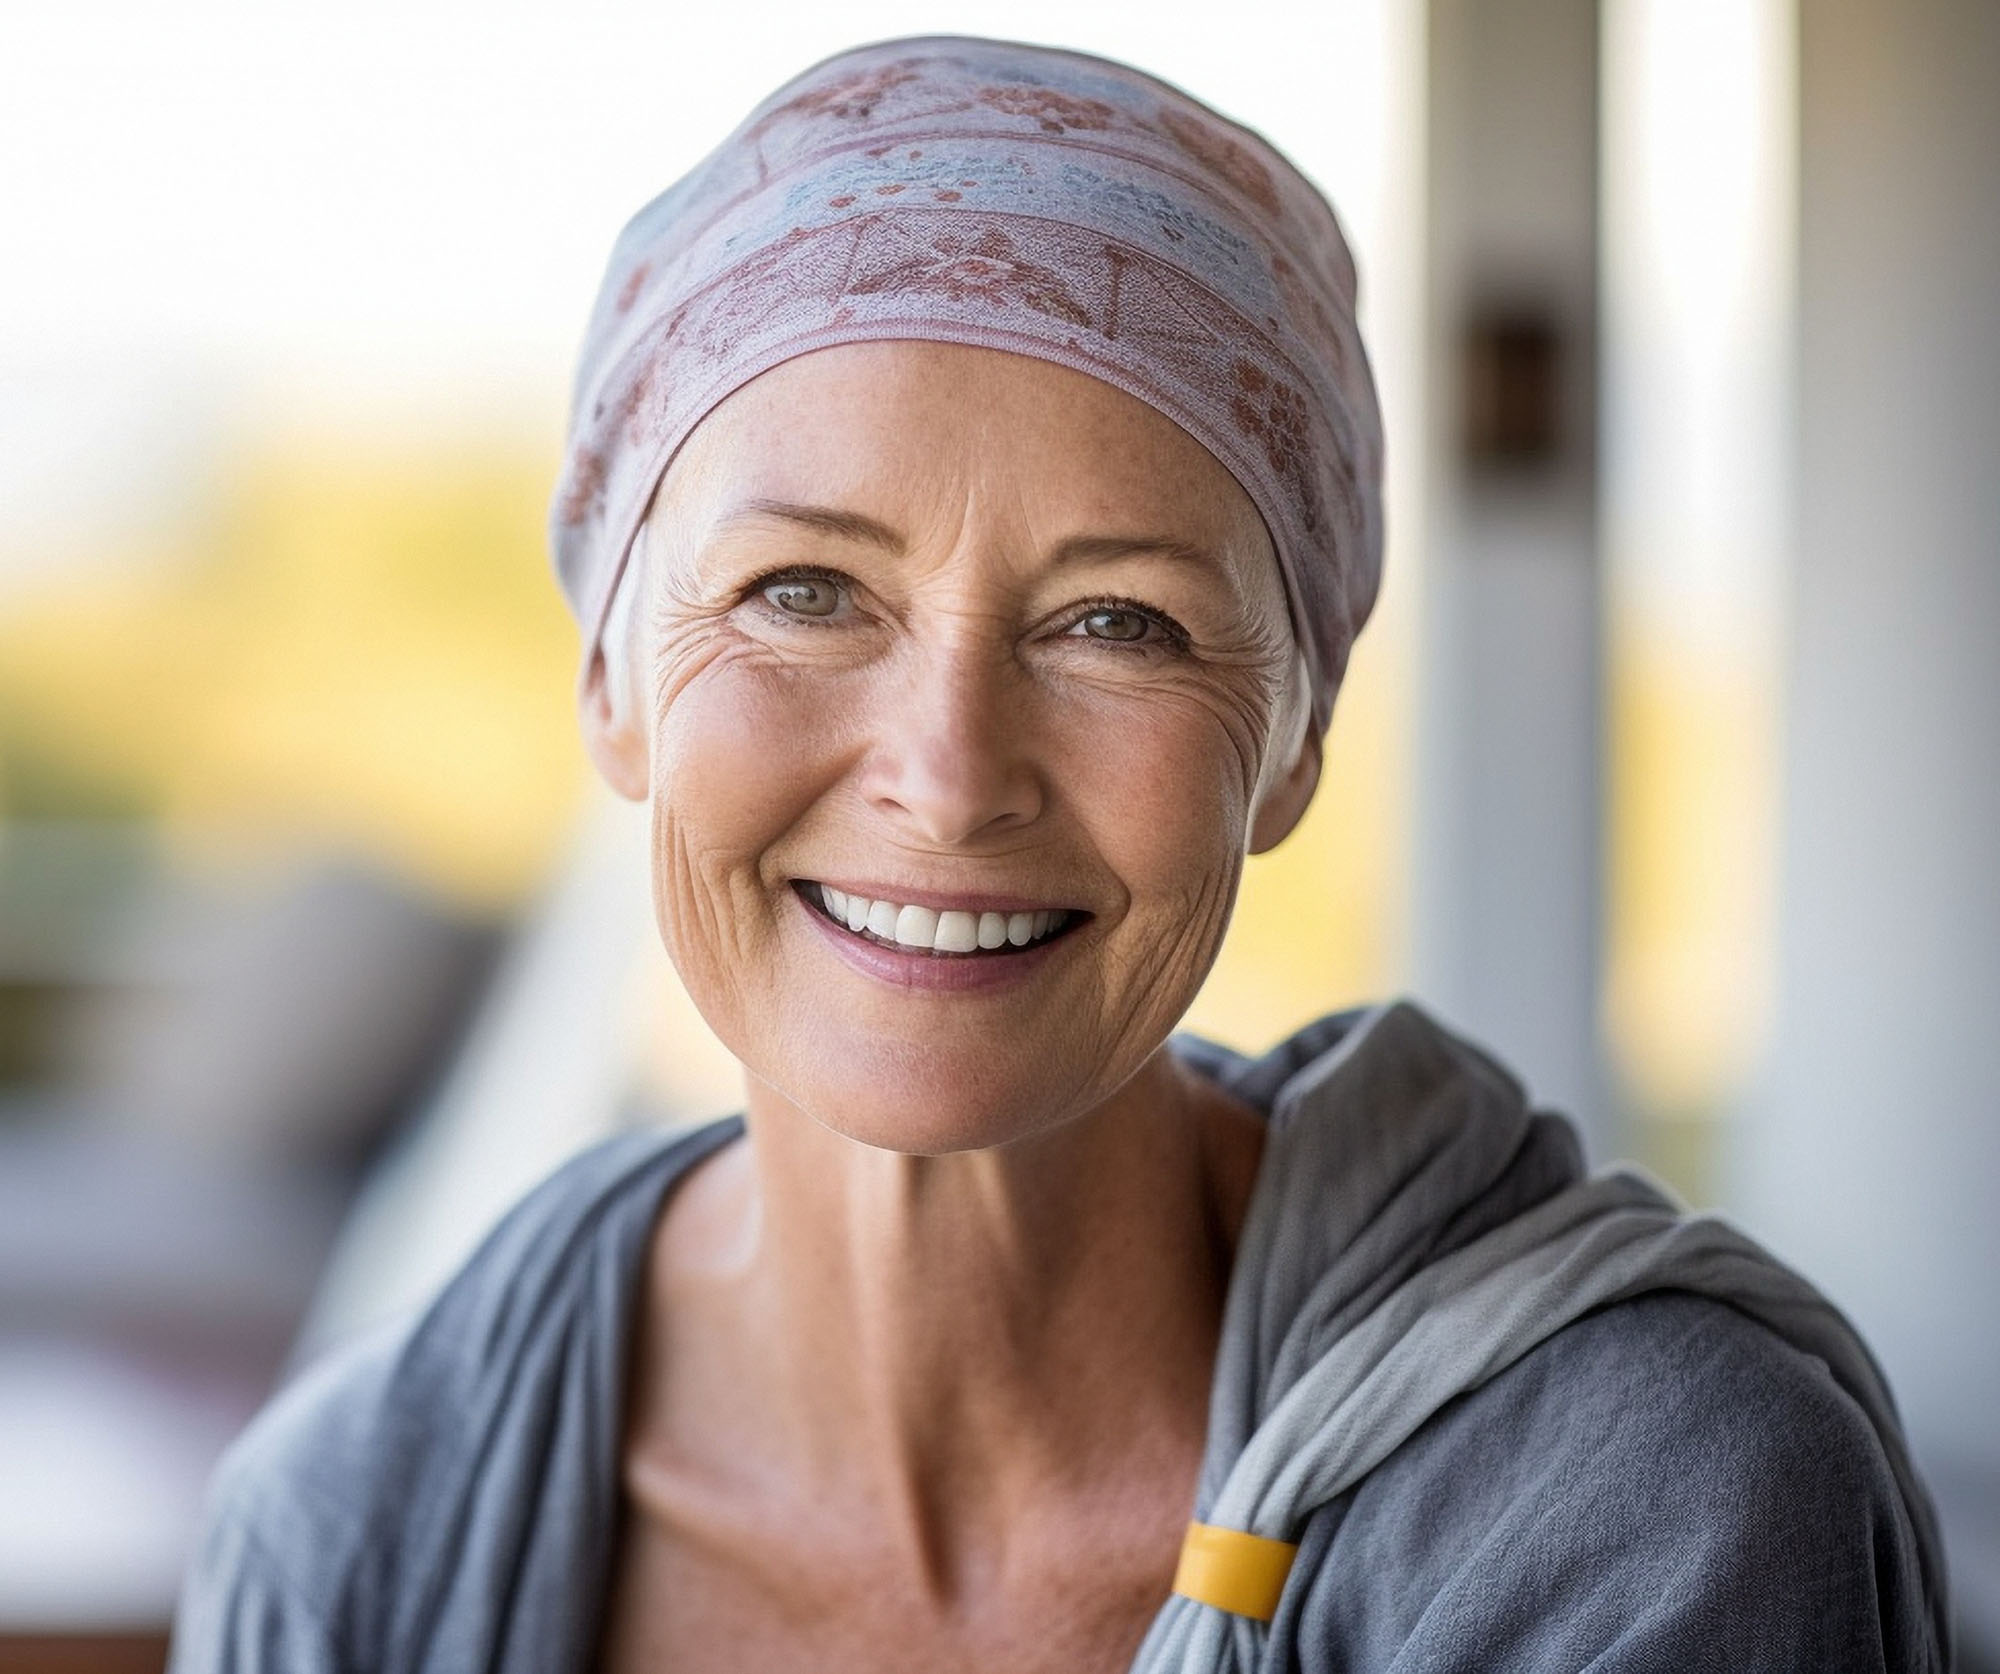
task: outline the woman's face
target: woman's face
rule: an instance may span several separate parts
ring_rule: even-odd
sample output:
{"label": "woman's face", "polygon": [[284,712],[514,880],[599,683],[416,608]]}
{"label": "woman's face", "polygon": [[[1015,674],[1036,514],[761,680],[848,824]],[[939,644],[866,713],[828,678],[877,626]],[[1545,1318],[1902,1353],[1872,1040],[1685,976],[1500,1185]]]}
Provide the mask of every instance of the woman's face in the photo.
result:
{"label": "woman's face", "polygon": [[954,345],[845,345],[784,362],[726,400],[676,457],[642,538],[629,703],[613,703],[595,676],[585,696],[594,751],[620,789],[651,798],[654,903],[664,944],[703,1015],[752,1076],[833,1129],[880,1147],[926,1154],[992,1145],[1048,1129],[1101,1103],[1146,1062],[1185,1011],[1219,949],[1246,850],[1274,843],[1298,817],[1318,769],[1282,586],[1262,522],[1239,484],[1198,444],[1155,410],[1094,378],[1022,356]]}

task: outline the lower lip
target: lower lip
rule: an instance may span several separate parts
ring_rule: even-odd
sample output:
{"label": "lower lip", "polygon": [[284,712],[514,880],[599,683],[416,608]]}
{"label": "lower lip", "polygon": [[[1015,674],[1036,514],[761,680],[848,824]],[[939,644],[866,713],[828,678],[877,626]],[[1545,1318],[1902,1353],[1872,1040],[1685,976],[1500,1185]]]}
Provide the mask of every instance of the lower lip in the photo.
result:
{"label": "lower lip", "polygon": [[879,981],[904,988],[954,992],[992,992],[1014,986],[1031,978],[1068,937],[1058,936],[1013,953],[978,955],[940,955],[896,948],[863,938],[839,926],[795,895],[794,905],[852,968]]}

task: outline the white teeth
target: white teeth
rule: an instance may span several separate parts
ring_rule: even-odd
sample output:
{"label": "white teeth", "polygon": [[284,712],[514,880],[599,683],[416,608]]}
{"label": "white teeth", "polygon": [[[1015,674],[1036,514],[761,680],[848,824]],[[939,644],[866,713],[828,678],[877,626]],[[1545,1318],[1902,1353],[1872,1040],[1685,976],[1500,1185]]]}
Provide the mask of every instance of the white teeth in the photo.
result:
{"label": "white teeth", "polygon": [[1068,917],[1059,909],[1007,914],[993,911],[941,910],[869,898],[824,884],[817,885],[819,902],[828,916],[855,932],[864,932],[906,948],[954,954],[1024,947],[1054,932]]}
{"label": "white teeth", "polygon": [[895,917],[894,938],[899,945],[928,949],[934,946],[940,917],[934,910],[906,904]]}
{"label": "white teeth", "polygon": [[933,945],[937,952],[969,953],[976,950],[978,943],[978,917],[969,911],[949,910],[939,914]]}

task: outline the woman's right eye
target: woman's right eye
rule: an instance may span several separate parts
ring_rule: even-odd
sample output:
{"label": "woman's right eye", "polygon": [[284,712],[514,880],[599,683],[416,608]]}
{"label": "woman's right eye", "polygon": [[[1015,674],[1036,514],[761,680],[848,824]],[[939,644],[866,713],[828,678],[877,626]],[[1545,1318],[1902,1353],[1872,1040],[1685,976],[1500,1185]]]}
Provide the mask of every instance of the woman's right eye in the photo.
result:
{"label": "woman's right eye", "polygon": [[824,620],[836,614],[843,602],[843,585],[831,576],[795,573],[773,578],[762,584],[761,595],[766,603],[782,614],[809,620]]}

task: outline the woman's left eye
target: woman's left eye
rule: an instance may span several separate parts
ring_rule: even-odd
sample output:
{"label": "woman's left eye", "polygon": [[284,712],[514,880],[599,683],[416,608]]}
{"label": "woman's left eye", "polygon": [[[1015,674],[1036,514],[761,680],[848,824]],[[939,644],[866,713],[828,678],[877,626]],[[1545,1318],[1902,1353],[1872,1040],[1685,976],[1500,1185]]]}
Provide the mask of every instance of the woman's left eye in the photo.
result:
{"label": "woman's left eye", "polygon": [[1067,635],[1120,644],[1171,643],[1178,638],[1169,624],[1151,611],[1123,604],[1105,604],[1093,608],[1079,618],[1067,631]]}

